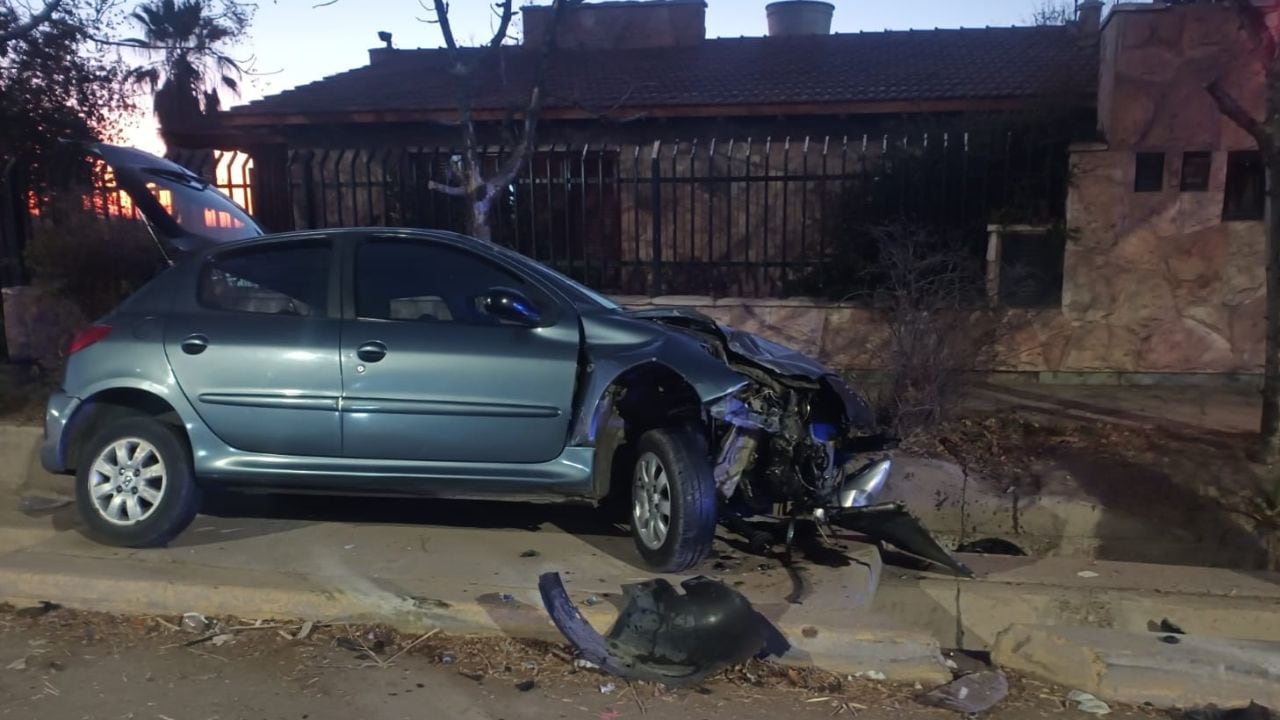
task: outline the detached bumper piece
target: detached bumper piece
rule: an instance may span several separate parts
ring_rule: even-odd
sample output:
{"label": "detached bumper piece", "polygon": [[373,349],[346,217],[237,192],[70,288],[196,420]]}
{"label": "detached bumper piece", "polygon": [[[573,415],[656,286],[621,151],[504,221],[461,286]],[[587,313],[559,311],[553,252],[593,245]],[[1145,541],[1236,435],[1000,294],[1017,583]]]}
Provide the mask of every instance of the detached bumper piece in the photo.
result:
{"label": "detached bumper piece", "polygon": [[557,628],[585,659],[620,677],[657,682],[672,686],[693,685],[727,666],[741,663],[764,652],[772,627],[755,611],[744,596],[720,582],[701,576],[683,582],[684,595],[662,578],[623,587],[624,605],[618,618],[606,636],[601,636],[582,616],[565,589],[558,572],[541,574],[538,587],[545,607]]}
{"label": "detached bumper piece", "polygon": [[909,513],[902,503],[885,503],[864,507],[843,509],[829,512],[828,517],[831,523],[842,528],[862,534],[872,539],[889,543],[901,550],[947,568],[964,577],[974,577],[973,572],[944,549],[916,517]]}

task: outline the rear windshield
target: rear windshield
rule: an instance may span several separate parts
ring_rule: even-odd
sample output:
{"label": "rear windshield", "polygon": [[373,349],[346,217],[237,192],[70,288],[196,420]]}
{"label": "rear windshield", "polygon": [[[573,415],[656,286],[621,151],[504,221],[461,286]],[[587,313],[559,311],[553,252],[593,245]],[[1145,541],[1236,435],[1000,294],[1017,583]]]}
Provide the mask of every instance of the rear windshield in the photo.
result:
{"label": "rear windshield", "polygon": [[206,181],[196,176],[159,169],[146,169],[145,177],[148,190],[186,233],[223,243],[260,236],[261,231],[250,217],[226,195]]}

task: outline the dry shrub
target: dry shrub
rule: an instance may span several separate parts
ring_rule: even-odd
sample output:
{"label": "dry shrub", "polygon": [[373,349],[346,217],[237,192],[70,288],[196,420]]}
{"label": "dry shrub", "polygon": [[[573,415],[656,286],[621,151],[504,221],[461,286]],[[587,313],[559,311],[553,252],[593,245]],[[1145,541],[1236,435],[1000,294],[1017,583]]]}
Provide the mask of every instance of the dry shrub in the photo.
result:
{"label": "dry shrub", "polygon": [[55,198],[43,208],[33,227],[32,237],[26,249],[26,261],[35,284],[71,301],[90,319],[101,317],[166,267],[161,252],[142,221],[130,218],[109,217],[84,209],[81,195],[69,192]]}

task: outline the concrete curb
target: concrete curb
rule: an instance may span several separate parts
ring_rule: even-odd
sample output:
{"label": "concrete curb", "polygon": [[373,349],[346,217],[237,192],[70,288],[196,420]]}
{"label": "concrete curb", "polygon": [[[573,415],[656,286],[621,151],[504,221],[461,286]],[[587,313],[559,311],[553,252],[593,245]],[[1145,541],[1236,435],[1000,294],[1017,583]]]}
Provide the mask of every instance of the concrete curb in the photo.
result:
{"label": "concrete curb", "polygon": [[[353,585],[351,578],[304,576],[292,573],[201,566],[199,578],[179,577],[167,566],[121,559],[107,560],[27,550],[0,556],[0,601],[23,606],[47,599],[77,609],[136,615],[174,615],[194,611],[209,615],[231,615],[248,618],[337,620],[386,624],[411,633],[436,628],[456,634],[496,634],[554,641],[563,640],[529,588],[472,586],[468,596],[446,593],[428,599],[404,597],[385,588],[393,583],[372,579]],[[936,640],[929,635],[880,622],[867,623],[865,615],[799,612],[786,614],[776,625],[793,646],[782,663],[820,667],[839,673],[880,672],[890,681],[937,685],[951,680]],[[591,607],[579,605],[585,617],[602,633],[616,620],[617,608],[605,602]]]}
{"label": "concrete curb", "polygon": [[1000,633],[1019,624],[1074,626],[1143,633],[1167,617],[1193,635],[1280,642],[1280,574],[1059,558],[1039,559],[964,556],[980,577],[976,582],[935,575],[906,576],[884,573],[872,609],[906,625],[926,630],[945,645],[977,650],[990,650]]}
{"label": "concrete curb", "polygon": [[1186,708],[1214,704],[1224,707],[1242,707],[1254,702],[1275,707],[1280,704],[1280,643],[1172,635],[1173,642],[1164,641],[1172,636],[1150,633],[1127,633],[1091,628],[1068,628],[1016,625],[1001,633],[993,649],[993,660],[1000,666],[1088,692],[1105,699],[1137,705],[1150,704],[1159,708]]}

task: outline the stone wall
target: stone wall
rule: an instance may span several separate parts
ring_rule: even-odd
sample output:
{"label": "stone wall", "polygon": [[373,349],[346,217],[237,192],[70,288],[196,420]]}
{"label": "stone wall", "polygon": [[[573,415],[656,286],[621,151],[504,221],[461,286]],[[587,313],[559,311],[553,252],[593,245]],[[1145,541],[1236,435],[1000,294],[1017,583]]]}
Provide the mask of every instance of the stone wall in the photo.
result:
{"label": "stone wall", "polygon": [[[1216,79],[1259,116],[1264,105],[1262,71],[1246,50],[1249,42],[1232,7],[1208,3],[1171,6],[1129,3],[1116,7],[1103,30],[1098,122],[1107,142],[1073,149],[1073,182],[1068,203],[1068,222],[1075,234],[1067,246],[1062,314],[1058,329],[1045,333],[1050,343],[1044,354],[1046,369],[1074,371],[1257,373],[1262,363],[1265,247],[1262,222],[1222,222],[1228,151],[1254,149],[1253,140],[1220,114],[1204,87]],[[1211,151],[1212,169],[1208,191],[1184,192],[1179,189],[1184,151]],[[1134,192],[1136,152],[1162,152],[1166,158],[1163,188],[1157,192]]]}

